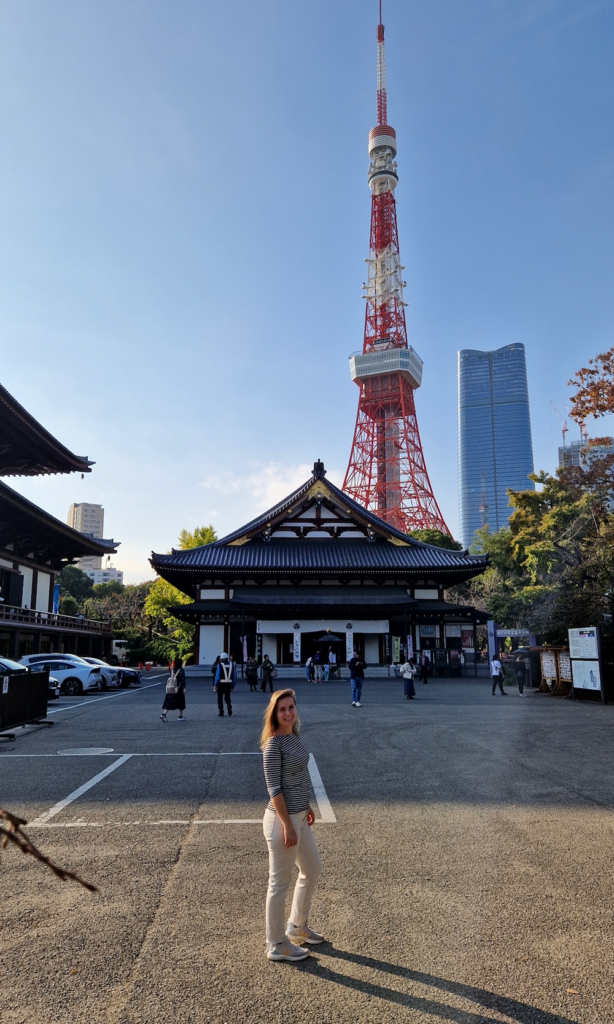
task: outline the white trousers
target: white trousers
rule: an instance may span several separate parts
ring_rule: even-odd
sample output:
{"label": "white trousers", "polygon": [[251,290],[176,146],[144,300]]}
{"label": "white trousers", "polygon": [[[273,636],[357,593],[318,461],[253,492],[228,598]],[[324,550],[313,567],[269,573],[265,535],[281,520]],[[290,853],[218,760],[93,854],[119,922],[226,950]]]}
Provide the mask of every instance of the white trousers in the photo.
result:
{"label": "white trousers", "polygon": [[298,865],[299,873],[294,892],[290,920],[292,924],[303,926],[307,921],[314,889],[320,875],[322,866],[314,836],[306,821],[306,811],[290,816],[298,840],[297,845],[289,848],[284,847],[284,832],[281,820],[274,810],[266,809],[263,821],[263,830],[269,852],[269,877],[266,906],[266,923],[267,941],[275,944],[283,941],[286,932],[285,903],[294,865]]}

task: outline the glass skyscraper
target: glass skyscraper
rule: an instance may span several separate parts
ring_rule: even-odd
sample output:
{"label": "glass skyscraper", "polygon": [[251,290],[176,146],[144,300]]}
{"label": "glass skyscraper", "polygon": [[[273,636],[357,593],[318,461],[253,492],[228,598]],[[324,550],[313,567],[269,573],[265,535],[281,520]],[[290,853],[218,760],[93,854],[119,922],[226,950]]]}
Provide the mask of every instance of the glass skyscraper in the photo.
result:
{"label": "glass skyscraper", "polygon": [[512,509],[508,505],[507,489],[522,490],[535,488],[533,482],[528,480],[528,474],[533,472],[533,458],[525,351],[523,344],[511,344],[493,351],[465,349],[458,352],[458,452],[459,474],[460,539],[464,546],[471,545],[475,530],[487,523],[492,533],[506,526]]}

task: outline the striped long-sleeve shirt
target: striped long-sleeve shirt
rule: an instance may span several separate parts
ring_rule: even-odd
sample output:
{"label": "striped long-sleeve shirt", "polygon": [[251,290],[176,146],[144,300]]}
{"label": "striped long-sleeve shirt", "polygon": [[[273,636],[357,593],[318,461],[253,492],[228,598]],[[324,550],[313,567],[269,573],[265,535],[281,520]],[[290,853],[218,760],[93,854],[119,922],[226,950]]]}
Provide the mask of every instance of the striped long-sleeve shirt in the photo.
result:
{"label": "striped long-sleeve shirt", "polygon": [[[269,796],[273,798],[281,793],[284,797],[289,815],[299,813],[309,808],[310,794],[310,779],[308,770],[309,754],[298,735],[293,733],[289,735],[278,735],[270,737],[263,751],[263,764],[265,779]],[[271,801],[267,807],[274,809]]]}

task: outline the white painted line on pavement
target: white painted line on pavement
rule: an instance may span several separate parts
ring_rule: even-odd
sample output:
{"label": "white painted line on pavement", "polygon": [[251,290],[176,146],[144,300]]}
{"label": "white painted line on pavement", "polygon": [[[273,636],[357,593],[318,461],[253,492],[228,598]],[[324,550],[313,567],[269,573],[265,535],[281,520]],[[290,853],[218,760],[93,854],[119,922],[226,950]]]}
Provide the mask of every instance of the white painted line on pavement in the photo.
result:
{"label": "white painted line on pavement", "polygon": [[[50,829],[121,827],[150,827],[179,825],[183,826],[194,825],[237,825],[241,824],[254,825],[262,825],[262,818],[257,819],[223,819],[195,820],[191,822],[187,819],[170,820],[122,822],[117,821],[105,822],[87,822],[83,821],[63,823],[43,823],[39,824],[36,822],[28,823],[27,828],[32,827]],[[315,818],[315,824],[327,823],[327,819],[321,818]]]}
{"label": "white painted line on pavement", "polygon": [[117,693],[107,695],[107,696],[84,701],[85,702],[73,705],[62,706],[48,710],[47,715],[75,708],[80,708],[87,707],[92,704],[102,700],[106,700],[128,695],[137,692],[159,685],[163,680],[161,677],[159,682],[150,684],[133,689],[127,689]]}
{"label": "white painted line on pavement", "polygon": [[309,756],[308,768],[314,792],[320,812],[322,822],[336,822],[336,817],[333,810],[325,789],[316,763],[312,753]]}
{"label": "white painted line on pavement", "polygon": [[[126,756],[135,757],[198,757],[202,756],[209,757],[238,756],[261,756],[261,752],[242,751],[240,752],[176,752],[152,753],[144,752],[132,753]],[[7,750],[7,754],[11,759],[18,758],[53,758],[62,757],[62,758],[79,756],[80,757],[97,757],[104,756],[108,758],[109,754],[99,754],[95,753],[81,754],[54,753],[42,754],[12,754]]]}
{"label": "white painted line on pavement", "polygon": [[30,826],[42,826],[66,807],[127,761],[132,755],[128,754],[124,754],[102,771],[65,798],[57,803],[46,812],[30,823]]}

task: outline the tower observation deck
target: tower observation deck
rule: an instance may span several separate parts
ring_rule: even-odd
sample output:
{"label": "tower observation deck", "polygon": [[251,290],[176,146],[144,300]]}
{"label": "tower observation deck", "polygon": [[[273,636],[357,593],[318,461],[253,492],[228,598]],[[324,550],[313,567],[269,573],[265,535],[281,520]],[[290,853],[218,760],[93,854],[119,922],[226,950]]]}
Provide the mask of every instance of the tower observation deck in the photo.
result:
{"label": "tower observation deck", "polygon": [[366,303],[363,349],[350,357],[350,373],[360,391],[353,443],[343,488],[351,497],[399,530],[433,528],[449,533],[433,493],[424,459],[415,409],[414,392],[422,383],[422,360],[408,343],[405,315],[403,268],[400,258],[394,191],[398,183],[396,131],[387,123],[387,103],[384,37],[380,3],[380,22],[377,27],[377,125],[370,131],[368,147],[369,158],[368,183],[372,194],[370,238],[367,279],[363,286]]}

